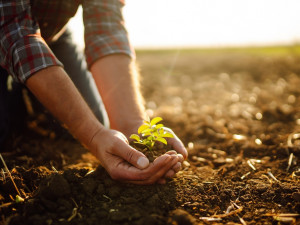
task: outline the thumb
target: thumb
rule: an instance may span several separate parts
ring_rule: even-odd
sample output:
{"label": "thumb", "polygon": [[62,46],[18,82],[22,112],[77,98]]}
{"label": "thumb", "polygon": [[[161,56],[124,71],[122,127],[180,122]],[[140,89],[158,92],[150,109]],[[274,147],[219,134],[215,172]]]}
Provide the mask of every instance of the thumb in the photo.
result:
{"label": "thumb", "polygon": [[134,166],[140,169],[144,169],[148,167],[149,165],[149,161],[147,157],[142,153],[139,151],[138,151],[129,145],[125,143],[124,142],[123,148],[118,148],[118,155]]}

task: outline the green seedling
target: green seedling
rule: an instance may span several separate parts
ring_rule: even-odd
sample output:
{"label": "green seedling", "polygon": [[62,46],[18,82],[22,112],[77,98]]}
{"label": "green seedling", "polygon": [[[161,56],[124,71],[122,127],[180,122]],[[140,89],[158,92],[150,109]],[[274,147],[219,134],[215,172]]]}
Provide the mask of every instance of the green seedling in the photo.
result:
{"label": "green seedling", "polygon": [[133,134],[129,137],[134,140],[135,140],[134,143],[138,143],[143,145],[147,147],[150,151],[152,151],[154,146],[157,141],[167,145],[167,140],[164,138],[174,138],[173,134],[166,129],[163,124],[159,124],[159,122],[163,120],[162,119],[161,117],[156,117],[151,120],[144,121],[144,122],[138,129],[138,134]]}

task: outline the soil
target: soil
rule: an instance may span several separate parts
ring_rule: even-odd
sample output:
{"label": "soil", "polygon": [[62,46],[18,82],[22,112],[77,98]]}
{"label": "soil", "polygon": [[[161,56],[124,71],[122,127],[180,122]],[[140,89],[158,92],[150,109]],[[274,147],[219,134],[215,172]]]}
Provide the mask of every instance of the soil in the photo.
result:
{"label": "soil", "polygon": [[152,150],[149,149],[143,145],[138,143],[130,142],[130,145],[136,149],[137,150],[141,152],[148,158],[150,162],[152,162],[158,157],[164,154],[169,151],[173,150],[171,145],[166,145],[162,143],[158,142],[155,143]]}
{"label": "soil", "polygon": [[145,225],[162,224],[180,225],[185,224],[300,224],[300,138],[300,57],[291,50],[288,54],[255,53],[239,51],[205,51],[195,50],[138,52],[137,56],[143,76],[142,88],[147,104],[147,111],[151,117],[160,116],[164,118],[164,125],[173,129],[182,140],[189,150],[189,156],[177,176],[164,185],[140,186],[120,183],[111,179],[96,159],[74,140],[63,132],[51,129],[43,124],[43,114],[27,118],[27,126],[20,135],[15,135],[0,151],[25,202],[14,203],[17,193],[10,178],[3,168],[0,172],[0,224],[24,224],[37,225],[74,224],[78,225],[111,224]]}

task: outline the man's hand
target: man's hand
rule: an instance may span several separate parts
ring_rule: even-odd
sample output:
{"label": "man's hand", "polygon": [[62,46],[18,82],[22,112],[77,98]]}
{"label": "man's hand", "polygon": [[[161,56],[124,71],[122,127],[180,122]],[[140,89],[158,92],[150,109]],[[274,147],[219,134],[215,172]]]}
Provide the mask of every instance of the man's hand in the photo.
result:
{"label": "man's hand", "polygon": [[[187,158],[188,154],[187,150],[182,142],[173,131],[169,128],[163,128],[166,130],[170,133],[172,133],[174,137],[172,138],[165,138],[167,141],[169,145],[171,145],[173,150],[167,152],[166,154],[172,155],[176,155],[179,159],[177,163],[165,173],[164,177],[163,177],[157,181],[158,183],[162,184],[166,183],[166,179],[168,179],[173,178],[176,174],[178,172],[181,170],[183,161]],[[128,124],[132,124],[130,125],[131,129],[127,129],[124,133],[128,139],[132,133],[136,133],[141,124],[142,126],[143,122],[143,121],[134,122],[130,123],[128,120]]]}
{"label": "man's hand", "polygon": [[183,157],[174,151],[171,151],[157,158],[153,163],[149,163],[149,160],[140,152],[130,146],[126,137],[121,133],[117,131],[104,128],[95,133],[90,145],[93,153],[98,159],[113,179],[138,184],[142,184],[165,183],[165,177],[167,176],[171,177],[180,170]]}

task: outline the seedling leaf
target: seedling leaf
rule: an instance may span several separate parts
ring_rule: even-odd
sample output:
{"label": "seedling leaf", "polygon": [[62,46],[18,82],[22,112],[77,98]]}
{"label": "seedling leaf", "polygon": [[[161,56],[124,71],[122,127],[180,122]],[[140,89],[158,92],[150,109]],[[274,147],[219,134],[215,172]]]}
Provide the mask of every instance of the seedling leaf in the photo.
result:
{"label": "seedling leaf", "polygon": [[162,136],[157,132],[153,132],[152,135],[153,136],[156,138]]}
{"label": "seedling leaf", "polygon": [[156,124],[162,120],[162,118],[160,117],[156,117],[152,119],[150,123],[151,127],[152,126]]}
{"label": "seedling leaf", "polygon": [[135,141],[140,142],[141,139],[139,138],[141,137],[136,134],[133,134],[129,137],[132,139],[137,140]]}
{"label": "seedling leaf", "polygon": [[149,128],[149,125],[144,124],[142,125],[138,128],[138,134],[140,134],[145,131],[145,130]]}
{"label": "seedling leaf", "polygon": [[157,141],[159,141],[165,144],[166,146],[167,144],[167,143],[166,139],[165,139],[161,137],[157,137],[156,140]]}
{"label": "seedling leaf", "polygon": [[163,127],[165,126],[162,124],[158,124],[154,127],[157,129],[159,129]]}
{"label": "seedling leaf", "polygon": [[160,136],[163,137],[166,138],[164,137],[174,138],[174,135],[170,133],[165,133]]}
{"label": "seedling leaf", "polygon": [[148,129],[143,130],[142,134],[143,136],[147,136],[151,135],[151,133],[152,129],[148,128]]}

